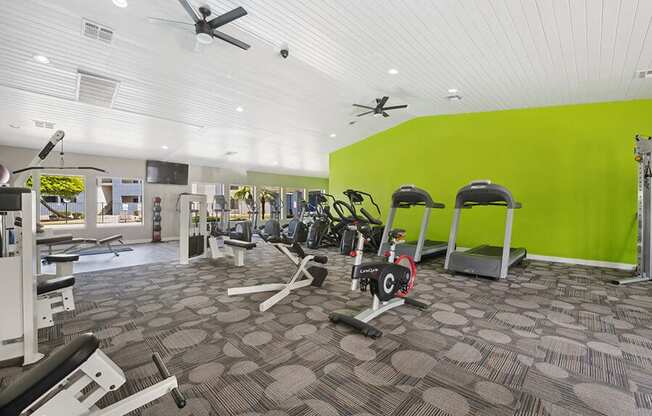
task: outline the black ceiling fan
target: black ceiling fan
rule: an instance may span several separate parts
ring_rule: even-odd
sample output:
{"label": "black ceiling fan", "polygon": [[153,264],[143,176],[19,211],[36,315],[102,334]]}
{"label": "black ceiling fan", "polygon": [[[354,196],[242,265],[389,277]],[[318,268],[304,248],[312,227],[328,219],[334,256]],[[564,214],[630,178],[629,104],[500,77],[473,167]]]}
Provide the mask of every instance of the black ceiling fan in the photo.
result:
{"label": "black ceiling fan", "polygon": [[374,113],[372,114],[376,117],[382,115],[383,117],[387,117],[391,116],[385,111],[399,109],[408,107],[408,105],[399,105],[395,106],[385,107],[385,105],[389,99],[388,95],[383,97],[381,98],[376,98],[376,106],[374,107],[357,104],[353,104],[353,106],[363,108],[369,110],[360,114],[355,115],[358,117]]}
{"label": "black ceiling fan", "polygon": [[[213,39],[217,38],[245,50],[249,49],[250,45],[232,37],[216,29],[248,14],[243,7],[238,7],[228,12],[218,16],[210,20],[207,20],[211,13],[209,6],[202,6],[195,10],[189,2],[189,0],[178,0],[189,16],[193,19],[194,23],[196,38],[199,43],[206,44],[212,43]],[[192,26],[193,24],[165,19],[149,17],[149,21],[153,23],[162,23],[167,24]]]}

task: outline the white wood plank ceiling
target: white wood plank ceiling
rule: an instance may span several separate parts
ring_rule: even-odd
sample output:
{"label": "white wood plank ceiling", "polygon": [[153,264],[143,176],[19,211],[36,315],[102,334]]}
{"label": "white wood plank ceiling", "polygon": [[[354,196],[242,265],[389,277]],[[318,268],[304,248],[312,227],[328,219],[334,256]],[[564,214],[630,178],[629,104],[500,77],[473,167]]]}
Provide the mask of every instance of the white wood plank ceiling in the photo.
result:
{"label": "white wood plank ceiling", "polygon": [[[111,0],[0,0],[0,144],[39,148],[53,131],[34,126],[34,120],[52,121],[67,133],[67,151],[116,156],[144,157],[285,173],[327,176],[329,152],[414,117],[423,115],[471,112],[652,97],[652,79],[637,79],[636,70],[652,69],[652,0],[285,0],[191,1],[195,7],[207,3],[216,15],[242,5],[250,14],[221,29],[253,46],[246,52],[217,40],[196,50],[193,31],[148,23],[148,17],[190,21],[177,0],[128,0],[128,8],[116,8]],[[120,81],[111,109],[77,102],[77,75],[78,69]],[[381,95],[390,95],[389,105],[408,103],[409,109],[393,111],[391,118],[357,117],[351,103],[369,104]],[[82,18],[110,27],[115,33],[111,45],[81,36]],[[449,89],[459,90],[462,101],[445,100]],[[284,61],[277,52],[283,44],[289,45],[290,57]],[[50,64],[34,62],[33,55],[48,56]]]}

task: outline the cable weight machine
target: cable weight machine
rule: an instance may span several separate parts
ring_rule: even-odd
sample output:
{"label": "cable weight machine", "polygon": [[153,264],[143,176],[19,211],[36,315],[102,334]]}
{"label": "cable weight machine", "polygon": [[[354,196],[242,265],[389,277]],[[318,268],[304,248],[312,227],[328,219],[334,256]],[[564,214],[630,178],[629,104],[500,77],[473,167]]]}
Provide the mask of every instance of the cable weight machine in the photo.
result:
{"label": "cable weight machine", "polygon": [[611,281],[614,284],[620,285],[643,282],[652,280],[652,191],[651,187],[652,183],[652,137],[637,135],[635,138],[636,142],[635,153],[635,159],[638,163],[638,186],[637,193],[638,197],[637,214],[637,264],[635,276]]}

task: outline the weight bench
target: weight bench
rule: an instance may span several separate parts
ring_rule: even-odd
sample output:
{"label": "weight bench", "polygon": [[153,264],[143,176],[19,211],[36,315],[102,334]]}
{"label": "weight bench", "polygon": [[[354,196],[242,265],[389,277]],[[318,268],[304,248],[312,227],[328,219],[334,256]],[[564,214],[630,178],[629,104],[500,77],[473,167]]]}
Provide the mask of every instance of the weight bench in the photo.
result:
{"label": "weight bench", "polygon": [[209,235],[209,247],[211,251],[212,258],[214,259],[226,257],[232,257],[234,261],[234,265],[237,267],[242,267],[245,263],[245,253],[250,250],[256,247],[256,243],[230,239],[222,239],[222,246],[220,246],[217,238]]}
{"label": "weight bench", "polygon": [[264,312],[289,295],[291,291],[297,289],[309,286],[321,287],[326,277],[328,272],[326,268],[314,264],[309,266],[309,263],[313,263],[326,264],[328,260],[327,256],[313,255],[306,254],[298,243],[289,240],[285,238],[270,238],[264,241],[269,243],[285,255],[297,266],[297,270],[292,276],[287,283],[280,283],[264,284],[253,286],[234,288],[227,289],[227,295],[232,296],[255,293],[273,291],[279,291],[277,293],[259,305],[260,312]]}
{"label": "weight bench", "polygon": [[179,391],[176,376],[171,376],[158,354],[154,354],[152,358],[163,380],[122,400],[102,409],[96,407],[96,403],[108,393],[121,387],[126,381],[123,371],[107,356],[99,348],[99,341],[93,334],[84,334],[56,350],[49,356],[25,372],[0,392],[0,416],[15,416],[28,413],[33,416],[123,416],[155,400],[169,392],[172,396],[178,408],[185,407],[185,399]]}

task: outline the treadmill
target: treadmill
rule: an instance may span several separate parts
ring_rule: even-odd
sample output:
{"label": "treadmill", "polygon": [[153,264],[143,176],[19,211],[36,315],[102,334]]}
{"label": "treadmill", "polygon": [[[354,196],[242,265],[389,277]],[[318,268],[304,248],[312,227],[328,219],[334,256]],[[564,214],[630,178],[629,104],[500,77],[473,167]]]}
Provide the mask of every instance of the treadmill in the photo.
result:
{"label": "treadmill", "polygon": [[428,192],[413,185],[403,185],[392,194],[392,202],[378,252],[378,256],[382,256],[385,251],[389,249],[389,233],[392,229],[393,223],[396,215],[397,209],[410,208],[416,206],[422,206],[425,208],[423,213],[418,238],[419,239],[396,245],[396,255],[407,255],[412,256],[415,262],[420,262],[423,256],[432,255],[445,252],[448,246],[447,242],[441,241],[427,240],[426,237],[430,215],[433,208],[438,209],[442,209],[446,206],[442,203],[434,202]]}
{"label": "treadmill", "polygon": [[[486,180],[472,182],[458,191],[456,199],[454,215],[451,227],[446,258],[444,266],[446,270],[503,279],[507,276],[508,268],[524,259],[527,254],[526,248],[510,248],[512,230],[513,214],[514,209],[521,209],[521,204],[515,201],[510,191],[504,187]],[[465,251],[456,251],[456,241],[461,210],[471,208],[475,206],[506,206],[507,212],[503,247],[487,245],[481,245]]]}

